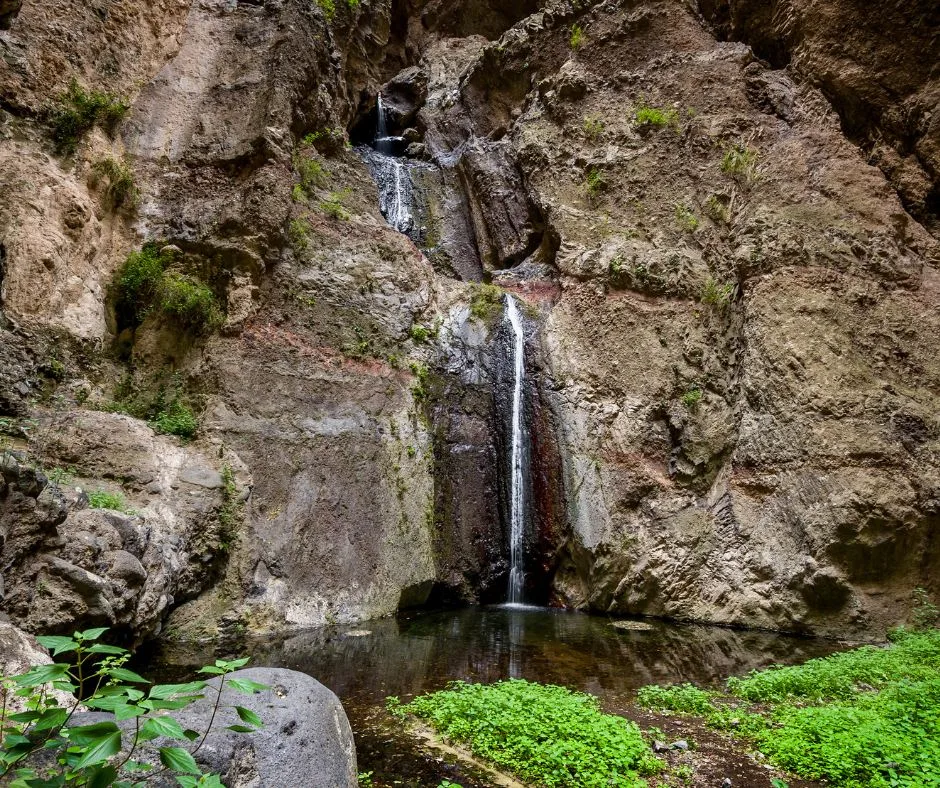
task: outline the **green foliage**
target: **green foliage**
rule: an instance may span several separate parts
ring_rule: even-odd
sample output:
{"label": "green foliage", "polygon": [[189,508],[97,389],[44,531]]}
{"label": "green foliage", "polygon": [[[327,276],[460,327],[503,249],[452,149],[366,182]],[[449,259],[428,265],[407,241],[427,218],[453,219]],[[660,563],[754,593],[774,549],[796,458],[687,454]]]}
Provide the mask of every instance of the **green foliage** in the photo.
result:
{"label": "green foliage", "polygon": [[646,104],[642,97],[636,105],[634,113],[634,121],[637,126],[643,126],[658,127],[671,126],[678,127],[679,119],[678,111],[674,109],[667,110],[651,106]]}
{"label": "green foliage", "polygon": [[165,268],[172,263],[172,255],[162,253],[156,245],[148,244],[139,251],[130,254],[117,275],[117,309],[125,313],[132,323],[138,324],[144,319],[157,292]]}
{"label": "green foliage", "polygon": [[737,143],[726,149],[721,162],[721,171],[743,181],[752,181],[756,175],[756,167],[758,156],[758,152],[743,143]]}
{"label": "green foliage", "polygon": [[323,11],[324,15],[328,22],[332,22],[335,18],[336,12],[335,0],[316,0],[317,6]]}
{"label": "green foliage", "polygon": [[433,334],[432,330],[422,325],[416,323],[411,326],[410,332],[410,336],[412,340],[418,343],[426,343]]}
{"label": "green foliage", "polygon": [[410,370],[415,377],[416,381],[411,390],[415,401],[420,403],[426,401],[430,393],[428,385],[429,384],[430,372],[427,366],[413,361],[409,366]]}
{"label": "green foliage", "polygon": [[93,172],[96,178],[107,180],[105,195],[112,206],[116,208],[137,206],[139,198],[139,190],[135,183],[132,171],[128,163],[108,157],[95,163],[93,167]]}
{"label": "green foliage", "polygon": [[911,618],[911,622],[912,626],[915,631],[926,631],[931,629],[940,625],[940,608],[932,602],[925,589],[919,587],[914,589],[913,594],[913,608]]}
{"label": "green foliage", "polygon": [[198,428],[198,420],[189,407],[177,396],[168,403],[165,408],[159,411],[149,423],[152,428],[159,433],[175,435],[188,440],[194,437]]}
{"label": "green foliage", "polygon": [[681,228],[689,232],[693,232],[698,229],[699,221],[692,211],[685,204],[677,203],[675,206],[675,214],[676,220]]}
{"label": "green foliage", "polygon": [[716,195],[711,195],[706,201],[704,206],[705,214],[716,222],[726,224],[730,222],[730,207]]}
{"label": "green foliage", "polygon": [[348,196],[350,192],[347,188],[338,192],[333,192],[325,199],[320,202],[318,206],[326,215],[334,219],[342,221],[346,221],[350,219],[350,214],[345,208],[344,201]]}
{"label": "green foliage", "polygon": [[712,701],[713,694],[687,683],[680,685],[665,687],[652,685],[641,688],[638,692],[638,701],[642,706],[659,710],[704,716],[712,712],[714,708]]}
{"label": "green foliage", "polygon": [[581,48],[584,42],[584,29],[578,24],[574,24],[571,29],[569,41],[570,46],[573,50],[577,50]]}
{"label": "green foliage", "polygon": [[329,155],[334,154],[350,146],[345,131],[340,127],[335,128],[324,128],[308,134],[303,138],[302,143],[305,146],[315,148],[318,152]]}
{"label": "green foliage", "polygon": [[222,467],[221,475],[223,482],[223,504],[219,512],[220,535],[219,544],[220,549],[226,552],[232,549],[238,538],[238,530],[242,517],[242,505],[232,468],[227,464]]}
{"label": "green foliage", "polygon": [[89,505],[91,509],[103,509],[127,513],[131,513],[131,510],[123,494],[117,493],[110,493],[105,491],[97,490],[88,493]]}
{"label": "green foliage", "polygon": [[593,141],[600,137],[604,133],[605,126],[602,120],[599,116],[593,115],[584,118],[583,129],[586,136]]}
{"label": "green foliage", "polygon": [[288,236],[295,251],[299,252],[304,251],[309,248],[310,239],[309,235],[310,229],[310,225],[309,220],[305,217],[298,217],[291,220],[288,229]]}
{"label": "green foliage", "polygon": [[[198,673],[220,679],[215,689],[202,680],[172,685],[156,685],[125,667],[130,655],[125,649],[97,642],[107,629],[99,628],[64,636],[42,636],[36,639],[56,657],[68,654],[68,661],[34,666],[26,673],[1,679],[3,700],[0,723],[0,781],[15,788],[58,788],[69,785],[97,788],[138,786],[165,769],[172,772],[181,786],[222,786],[217,775],[203,775],[193,756],[204,744],[218,712],[224,686],[250,695],[267,687],[246,680],[226,679],[228,675],[248,663],[247,659],[228,661],[218,660]],[[207,690],[215,695],[215,707],[205,732],[185,730],[168,711],[183,709],[204,696]],[[83,695],[81,703],[94,711],[113,713],[113,719],[84,725],[69,725],[80,701],[63,706],[50,690]],[[132,759],[139,746],[160,737],[178,741],[181,745],[158,748],[162,768]],[[248,708],[234,706],[242,724],[227,727],[239,733],[250,733],[262,727],[262,721]],[[10,696],[18,698],[25,711],[12,713]],[[133,731],[124,732],[117,722],[135,719]],[[32,760],[41,751],[43,757]],[[192,749],[184,746],[196,742]]]}
{"label": "green foliage", "polygon": [[584,181],[582,187],[592,205],[596,204],[599,200],[602,192],[606,189],[607,183],[601,170],[596,167],[591,167],[588,171]]}
{"label": "green foliage", "polygon": [[921,681],[936,677],[940,671],[940,631],[935,630],[921,634],[906,635],[890,648],[868,646],[809,661],[799,666],[777,667],[754,672],[743,678],[728,679],[728,687],[732,694],[751,702],[779,702],[793,698],[808,701],[852,698],[859,693],[859,684],[877,688],[892,682],[906,681]]}
{"label": "green foliage", "polygon": [[318,159],[297,152],[294,156],[294,166],[300,179],[300,185],[309,198],[312,193],[312,189],[325,187],[329,179],[330,174]]}
{"label": "green foliage", "polygon": [[68,90],[60,98],[49,114],[52,136],[58,153],[67,155],[73,153],[81,140],[96,124],[110,134],[127,113],[129,106],[112,94],[93,90],[88,92],[74,78],[70,83]]}
{"label": "green foliage", "polygon": [[470,309],[471,316],[476,319],[488,322],[503,312],[504,304],[504,293],[498,286],[482,283],[476,283],[471,286]]}
{"label": "green foliage", "polygon": [[700,296],[700,300],[704,304],[718,308],[723,309],[729,305],[734,291],[734,283],[719,284],[714,278],[708,277],[702,289]]}
{"label": "green foliage", "polygon": [[398,710],[426,720],[445,738],[469,746],[475,755],[513,773],[525,782],[551,788],[606,788],[646,785],[639,775],[656,773],[663,768],[662,762],[652,757],[636,725],[621,717],[602,713],[596,698],[558,686],[537,684],[522,680],[510,680],[488,685],[455,682],[446,690],[418,697]]}
{"label": "green foliage", "polygon": [[218,306],[215,295],[209,287],[194,277],[173,271],[169,271],[162,276],[157,293],[157,303],[161,311],[173,319],[180,325],[196,333],[204,332],[219,327],[224,321],[224,317]]}
{"label": "green foliage", "polygon": [[697,409],[703,397],[703,393],[701,389],[697,387],[694,387],[683,393],[680,399],[683,405],[690,411]]}

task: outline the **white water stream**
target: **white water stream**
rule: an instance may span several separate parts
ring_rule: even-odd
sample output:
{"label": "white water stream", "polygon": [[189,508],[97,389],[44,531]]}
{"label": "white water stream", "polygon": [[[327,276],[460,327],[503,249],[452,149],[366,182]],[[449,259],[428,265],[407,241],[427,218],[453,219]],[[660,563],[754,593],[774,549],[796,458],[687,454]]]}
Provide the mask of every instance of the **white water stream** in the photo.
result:
{"label": "white water stream", "polygon": [[510,538],[510,570],[508,596],[509,604],[515,605],[523,603],[525,578],[523,549],[524,521],[523,430],[523,421],[524,351],[525,340],[522,319],[514,298],[507,294],[506,301],[506,318],[513,330],[514,376],[512,414],[511,481]]}

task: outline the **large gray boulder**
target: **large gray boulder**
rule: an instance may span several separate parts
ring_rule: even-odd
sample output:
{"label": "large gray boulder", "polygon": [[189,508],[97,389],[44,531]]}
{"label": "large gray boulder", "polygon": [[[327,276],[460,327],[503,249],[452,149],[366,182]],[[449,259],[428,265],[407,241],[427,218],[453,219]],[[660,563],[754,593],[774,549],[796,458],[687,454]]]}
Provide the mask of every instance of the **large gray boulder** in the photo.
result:
{"label": "large gray boulder", "polygon": [[[310,788],[355,788],[357,784],[357,766],[353,734],[344,710],[336,695],[312,677],[297,671],[272,668],[254,668],[236,672],[228,678],[248,679],[266,685],[270,688],[251,697],[227,688],[223,691],[220,710],[213,724],[213,730],[195,756],[201,766],[222,776],[222,781],[230,788],[279,788],[288,784]],[[207,691],[203,699],[174,715],[185,729],[204,730],[212,713],[216,691]],[[226,726],[241,724],[234,709],[236,705],[250,709],[263,719],[264,728],[253,734],[241,734],[226,730]],[[171,743],[157,741],[158,745],[166,746]]]}

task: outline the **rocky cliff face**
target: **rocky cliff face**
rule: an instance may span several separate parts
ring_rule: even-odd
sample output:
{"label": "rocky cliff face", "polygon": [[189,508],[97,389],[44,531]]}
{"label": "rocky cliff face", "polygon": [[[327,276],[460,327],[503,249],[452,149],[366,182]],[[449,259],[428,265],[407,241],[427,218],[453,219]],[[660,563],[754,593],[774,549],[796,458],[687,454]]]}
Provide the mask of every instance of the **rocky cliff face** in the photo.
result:
{"label": "rocky cliff face", "polygon": [[[338,0],[45,2],[0,4],[0,307],[0,424],[7,436],[2,505],[4,610],[29,630],[52,629],[91,619],[117,625],[139,640],[168,624],[180,634],[293,627],[374,617],[430,599],[496,600],[505,586],[507,505],[500,295],[471,282],[488,278],[528,303],[530,501],[527,552],[533,593],[574,607],[860,636],[900,622],[916,585],[940,593],[940,509],[937,221],[938,82],[912,53],[936,45],[938,21],[929,3],[893,9],[908,38],[890,35],[854,3],[684,3],[672,0],[552,2]],[[368,142],[380,89],[409,155],[435,168],[416,243],[387,225],[367,163],[345,141]],[[124,513],[89,508],[88,490],[124,495]],[[127,259],[143,248],[155,279],[130,281]],[[190,411],[199,419],[194,441],[179,420]]]}

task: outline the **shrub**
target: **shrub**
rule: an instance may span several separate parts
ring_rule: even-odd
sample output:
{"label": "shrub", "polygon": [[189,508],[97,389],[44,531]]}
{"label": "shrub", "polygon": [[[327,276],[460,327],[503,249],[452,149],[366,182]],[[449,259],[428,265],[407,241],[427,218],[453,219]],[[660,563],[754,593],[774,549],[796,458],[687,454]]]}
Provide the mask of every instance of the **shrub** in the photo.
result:
{"label": "shrub", "polygon": [[156,294],[165,269],[172,261],[172,257],[159,251],[156,245],[147,244],[140,251],[131,253],[118,273],[117,282],[117,305],[119,310],[124,312],[132,323],[140,323],[147,313]]}
{"label": "shrub", "polygon": [[712,694],[687,683],[670,687],[662,687],[654,685],[643,687],[638,692],[638,703],[646,708],[690,714],[705,715],[713,711]]}
{"label": "shrub", "polygon": [[644,786],[639,774],[652,774],[664,768],[662,762],[652,757],[636,725],[622,717],[601,713],[597,698],[560,687],[514,679],[489,685],[455,682],[446,690],[418,697],[406,706],[391,705],[394,712],[414,715],[425,720],[447,739],[468,745],[475,755],[511,772],[525,782],[553,788],[600,788]]}
{"label": "shrub", "polygon": [[300,185],[305,192],[309,195],[314,188],[321,188],[325,186],[328,181],[330,174],[317,159],[298,153],[294,157],[294,166],[298,173],[300,180]]}
{"label": "shrub", "polygon": [[295,251],[305,251],[309,246],[309,233],[310,227],[309,220],[305,217],[298,217],[291,220],[288,229],[289,238]]}
{"label": "shrub", "polygon": [[159,433],[175,435],[185,439],[192,439],[196,434],[198,427],[198,421],[192,410],[181,401],[178,395],[149,422],[151,427]]}
{"label": "shrub", "polygon": [[716,222],[727,224],[730,220],[730,207],[716,195],[711,195],[707,200],[704,207],[706,215]]}
{"label": "shrub", "polygon": [[571,29],[570,40],[569,38],[570,47],[574,50],[580,49],[584,42],[584,32],[582,27],[578,24],[574,24]]}
{"label": "shrub", "polygon": [[[125,666],[131,655],[125,649],[97,642],[108,629],[96,628],[66,636],[41,636],[36,639],[56,657],[66,653],[68,661],[33,666],[24,674],[2,678],[3,703],[0,712],[0,782],[7,784],[15,772],[14,786],[140,786],[162,772],[169,772],[183,788],[222,788],[218,775],[203,775],[193,757],[203,745],[213,726],[225,686],[248,695],[268,688],[247,679],[226,679],[229,674],[247,664],[248,659],[215,662],[198,673],[219,679],[217,689],[200,680],[183,684],[155,685]],[[182,709],[203,697],[206,690],[214,694],[215,704],[204,732],[185,730],[168,711]],[[160,738],[194,746],[163,746],[159,748],[160,766],[132,759],[140,744]],[[264,726],[261,719],[250,709],[234,706],[241,723],[227,729],[249,734]],[[80,703],[93,710],[114,714],[111,718],[84,725],[69,724]],[[63,706],[51,689],[83,697]],[[10,713],[9,694],[19,697],[26,711]],[[133,718],[136,723],[127,733],[116,723]]]}
{"label": "shrub", "polygon": [[421,343],[426,342],[432,334],[432,331],[426,327],[419,324],[413,324],[410,330],[410,338],[416,342]]}
{"label": "shrub", "polygon": [[57,151],[62,154],[70,154],[74,152],[82,138],[97,124],[110,134],[127,113],[129,106],[112,94],[93,90],[88,92],[73,78],[68,89],[50,113],[50,120],[53,138]]}
{"label": "shrub", "polygon": [[127,513],[131,511],[125,498],[122,493],[111,493],[100,490],[88,492],[89,506],[93,509],[104,509]]}
{"label": "shrub", "polygon": [[915,631],[927,631],[939,625],[940,623],[940,608],[936,605],[932,603],[925,589],[919,587],[914,589],[913,594],[913,607],[911,617],[911,622],[912,626]]}
{"label": "shrub", "polygon": [[131,168],[127,162],[120,162],[112,158],[106,158],[96,163],[93,167],[93,171],[96,178],[105,179],[109,182],[104,193],[114,208],[135,206],[139,199],[139,190],[136,186]]}
{"label": "shrub", "polygon": [[167,272],[161,279],[157,294],[157,302],[161,311],[186,328],[198,333],[217,327],[223,322],[223,316],[217,304],[216,297],[209,287],[193,277],[176,272]]}
{"label": "shrub", "polygon": [[738,143],[726,149],[722,159],[721,166],[722,172],[747,181],[753,180],[756,174],[756,165],[758,157],[758,152],[743,143]]}
{"label": "shrub", "polygon": [[345,131],[341,128],[324,128],[308,134],[302,139],[302,144],[308,147],[313,147],[319,152],[325,154],[334,154],[350,146]]}
{"label": "shrub", "polygon": [[490,284],[476,283],[471,288],[470,312],[472,317],[479,320],[488,321],[502,313],[504,306],[504,293],[499,287]]}

